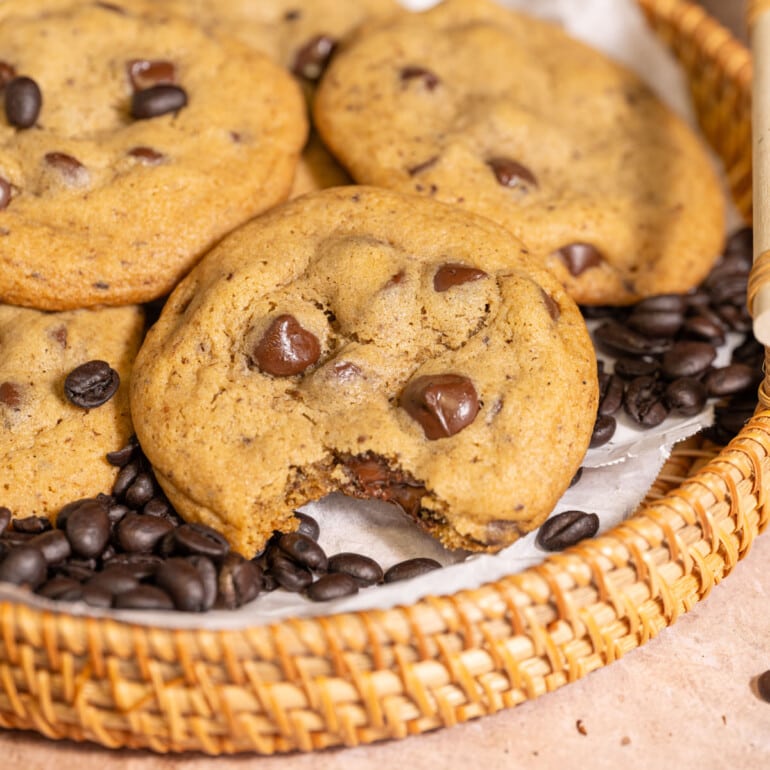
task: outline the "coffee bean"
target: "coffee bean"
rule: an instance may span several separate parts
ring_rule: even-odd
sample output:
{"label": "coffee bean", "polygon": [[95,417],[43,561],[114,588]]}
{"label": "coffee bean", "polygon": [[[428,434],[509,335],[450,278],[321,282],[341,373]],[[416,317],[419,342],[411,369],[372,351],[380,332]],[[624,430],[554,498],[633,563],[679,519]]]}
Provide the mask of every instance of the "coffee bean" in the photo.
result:
{"label": "coffee bean", "polygon": [[708,342],[688,341],[679,341],[663,354],[661,371],[664,377],[672,380],[682,377],[695,377],[706,371],[716,357],[716,348]]}
{"label": "coffee bean", "polygon": [[133,118],[138,120],[155,118],[169,113],[178,111],[187,105],[188,101],[186,92],[178,85],[162,84],[134,92],[132,97],[130,113]]}
{"label": "coffee bean", "polygon": [[0,560],[0,581],[8,582],[17,585],[25,585],[35,589],[45,581],[47,574],[47,564],[41,552],[36,548],[25,545],[20,545],[8,551]]}
{"label": "coffee bean", "polygon": [[141,471],[136,476],[129,487],[125,490],[125,500],[126,504],[133,508],[140,508],[151,500],[155,495],[156,489],[153,477],[148,471]]}
{"label": "coffee bean", "polygon": [[616,321],[607,321],[598,327],[594,332],[594,339],[600,348],[607,350],[614,355],[621,354],[631,354],[637,356],[646,356],[660,354],[671,348],[672,344],[671,340],[663,338],[649,338]]}
{"label": "coffee bean", "polygon": [[47,518],[33,515],[26,517],[14,519],[12,523],[14,531],[34,535],[51,530],[52,526],[50,522]]}
{"label": "coffee bean", "polygon": [[671,313],[680,315],[684,314],[688,305],[687,296],[679,294],[664,294],[647,297],[641,300],[633,306],[632,315],[637,312],[642,313]]}
{"label": "coffee bean", "polygon": [[91,578],[95,573],[94,568],[86,566],[81,562],[70,559],[51,567],[55,575],[64,576],[70,578],[79,582],[83,582]]}
{"label": "coffee bean", "polygon": [[752,388],[758,388],[762,376],[761,371],[745,364],[735,363],[727,366],[714,369],[709,372],[704,379],[704,384],[708,391],[708,395],[714,397],[721,397],[731,395]]}
{"label": "coffee bean", "polygon": [[63,531],[57,529],[44,532],[35,536],[29,541],[29,545],[36,548],[40,551],[48,565],[52,565],[60,563],[71,556],[72,550],[69,540]]}
{"label": "coffee bean", "polygon": [[726,304],[718,306],[716,310],[719,316],[725,323],[729,330],[741,333],[746,333],[750,331],[752,327],[752,321],[747,308],[742,299],[734,305]]}
{"label": "coffee bean", "polygon": [[757,690],[761,698],[765,701],[770,703],[770,670],[767,670],[757,677]]}
{"label": "coffee bean", "polygon": [[168,517],[175,518],[169,503],[166,499],[159,497],[154,497],[145,503],[142,509],[142,514],[160,517]]}
{"label": "coffee bean", "polygon": [[764,346],[755,339],[752,334],[749,334],[740,345],[733,350],[731,359],[733,363],[741,363],[760,368],[764,360]]}
{"label": "coffee bean", "polygon": [[155,576],[155,583],[170,596],[177,610],[189,612],[199,612],[204,609],[205,595],[203,580],[194,565],[181,558],[171,558],[161,564]]}
{"label": "coffee bean", "polygon": [[314,81],[319,79],[327,65],[330,58],[336,46],[336,40],[328,35],[318,35],[311,38],[297,50],[292,68],[293,73],[308,80]]}
{"label": "coffee bean", "polygon": [[480,407],[477,393],[472,381],[467,377],[456,374],[437,374],[418,377],[408,383],[402,392],[398,404],[418,423],[429,440],[435,440],[452,436],[470,425],[475,419]]}
{"label": "coffee bean", "polygon": [[222,559],[230,550],[229,542],[219,532],[203,524],[193,524],[187,523],[180,526],[173,531],[174,548],[177,553],[183,554],[207,556],[214,559]]}
{"label": "coffee bean", "polygon": [[651,377],[637,377],[628,384],[624,400],[625,411],[637,423],[645,427],[654,427],[660,424],[666,417],[669,411],[662,401],[663,387],[658,379]]}
{"label": "coffee bean", "polygon": [[564,263],[572,276],[577,277],[587,270],[601,264],[602,260],[602,255],[593,245],[579,242],[566,245],[558,250],[556,254]]}
{"label": "coffee bean", "polygon": [[593,537],[599,529],[599,517],[594,513],[589,513],[575,510],[571,510],[550,517],[540,528],[536,537],[536,543],[546,551],[559,551],[575,544],[583,539]]}
{"label": "coffee bean", "polygon": [[314,540],[299,533],[284,534],[278,541],[278,546],[282,552],[298,564],[312,570],[323,571],[327,568],[328,559],[324,551]]}
{"label": "coffee bean", "polygon": [[628,316],[627,325],[632,329],[648,337],[672,337],[679,331],[684,321],[684,314],[680,311],[644,311],[637,308]]}
{"label": "coffee bean", "polygon": [[286,556],[277,555],[270,562],[269,572],[279,585],[286,590],[292,592],[300,592],[313,582],[313,577],[311,572],[307,569],[297,564]]}
{"label": "coffee bean", "polygon": [[685,377],[676,379],[667,385],[663,395],[663,400],[666,406],[674,413],[683,416],[694,416],[703,410],[708,396],[706,386],[700,381],[694,378]]}
{"label": "coffee bean", "polygon": [[224,558],[218,575],[218,602],[227,609],[235,609],[255,599],[261,590],[262,582],[262,574],[260,568],[253,562],[248,560],[236,553],[230,552]]}
{"label": "coffee bean", "polygon": [[494,174],[498,182],[502,186],[512,188],[519,188],[538,187],[537,179],[530,169],[518,162],[512,159],[504,157],[495,157],[486,162]]}
{"label": "coffee bean", "polygon": [[100,555],[108,543],[110,536],[110,523],[105,507],[95,500],[86,500],[74,509],[68,516],[66,521],[65,532],[74,553],[85,558],[94,558]]}
{"label": "coffee bean", "polygon": [[610,415],[598,415],[595,422],[589,445],[590,448],[596,448],[609,442],[615,434],[617,427],[616,419]]}
{"label": "coffee bean", "polygon": [[138,581],[146,580],[154,576],[162,562],[161,557],[150,553],[132,552],[130,553],[119,553],[109,559],[105,564],[105,569],[110,569],[120,567],[124,568],[131,572]]}
{"label": "coffee bean", "polygon": [[211,609],[214,605],[216,601],[218,593],[218,578],[216,566],[212,560],[205,556],[193,555],[185,558],[197,571],[203,586],[203,602],[202,609],[205,611]]}
{"label": "coffee bean", "polygon": [[128,553],[151,553],[160,542],[163,537],[175,527],[168,519],[129,512],[118,524],[116,530],[117,540],[121,548]]}
{"label": "coffee bean", "polygon": [[138,475],[141,469],[141,464],[138,458],[130,461],[122,467],[117,476],[113,485],[112,492],[116,497],[122,497],[126,492]]}
{"label": "coffee bean", "polygon": [[318,522],[310,516],[301,512],[295,512],[294,515],[299,521],[299,525],[296,531],[312,539],[317,541],[320,534],[320,528]]}
{"label": "coffee bean", "polygon": [[418,79],[428,91],[433,91],[441,82],[439,77],[433,72],[424,67],[415,65],[403,67],[400,71],[400,78],[403,83],[407,83]]}
{"label": "coffee bean", "polygon": [[615,359],[614,373],[618,376],[626,380],[632,379],[642,376],[656,376],[660,369],[660,364],[658,361],[644,358],[623,356]]}
{"label": "coffee bean", "polygon": [[604,416],[609,416],[615,414],[622,404],[623,400],[625,386],[621,378],[615,375],[610,375],[607,380],[606,387],[603,388],[598,409],[598,414]]}
{"label": "coffee bean", "polygon": [[382,568],[374,559],[357,553],[349,552],[341,552],[329,558],[327,569],[329,573],[343,573],[351,577],[361,586],[367,586],[382,582],[384,576]]}
{"label": "coffee bean", "polygon": [[722,345],[725,341],[725,332],[723,326],[714,322],[712,319],[702,314],[685,319],[681,332],[687,337],[706,341],[714,345]]}
{"label": "coffee bean", "polygon": [[134,90],[140,91],[162,84],[176,84],[176,68],[173,62],[165,60],[155,60],[135,59],[127,62],[126,71],[130,82]]}
{"label": "coffee bean", "polygon": [[307,588],[305,594],[308,598],[314,601],[326,601],[356,594],[359,589],[359,584],[352,576],[342,573],[336,573],[334,574],[328,574],[321,577]]}
{"label": "coffee bean", "polygon": [[117,392],[120,382],[119,374],[105,362],[100,360],[93,360],[79,366],[67,375],[64,385],[65,394],[70,402],[77,406],[87,409],[95,408],[107,402]]}
{"label": "coffee bean", "polygon": [[12,194],[12,190],[10,182],[4,178],[0,176],[0,210],[3,210],[7,208],[11,200]]}
{"label": "coffee bean", "polygon": [[137,576],[134,571],[127,567],[118,565],[111,565],[94,575],[86,581],[85,585],[102,589],[113,595],[117,595],[136,588],[139,584],[140,580]]}
{"label": "coffee bean", "polygon": [[579,482],[582,477],[584,470],[582,466],[577,469],[570,482],[569,486],[570,488],[574,486]]}
{"label": "coffee bean", "polygon": [[116,524],[127,514],[132,511],[129,507],[123,504],[117,503],[112,503],[107,509],[108,517],[110,524],[114,526]]}
{"label": "coffee bean", "polygon": [[384,574],[384,583],[390,583],[414,578],[432,571],[441,568],[441,564],[433,559],[421,557],[417,557],[400,562],[390,567]]}
{"label": "coffee bean", "polygon": [[481,279],[487,277],[487,273],[479,269],[456,263],[448,263],[440,266],[434,274],[433,284],[435,292],[446,292],[452,287]]}
{"label": "coffee bean", "polygon": [[42,106],[42,95],[38,84],[31,78],[24,76],[18,76],[6,83],[4,91],[4,102],[5,112],[8,123],[18,128],[28,128],[36,123]]}
{"label": "coffee bean", "polygon": [[311,332],[303,328],[293,316],[284,313],[273,320],[253,350],[252,357],[260,371],[277,376],[290,376],[300,374],[315,363],[320,356],[321,348],[317,337]]}
{"label": "coffee bean", "polygon": [[81,600],[90,606],[105,609],[112,607],[114,597],[110,592],[101,586],[85,584],[82,588]]}
{"label": "coffee bean", "polygon": [[82,595],[82,585],[77,581],[71,578],[60,575],[52,578],[43,583],[35,592],[39,595],[51,599],[61,601],[77,601],[81,599]]}
{"label": "coffee bean", "polygon": [[2,535],[6,530],[11,521],[12,517],[12,513],[8,508],[4,506],[0,506],[0,535]]}
{"label": "coffee bean", "polygon": [[150,585],[141,585],[136,588],[125,592],[115,597],[114,602],[114,607],[119,609],[173,610],[174,606],[173,601],[167,593],[158,587]]}

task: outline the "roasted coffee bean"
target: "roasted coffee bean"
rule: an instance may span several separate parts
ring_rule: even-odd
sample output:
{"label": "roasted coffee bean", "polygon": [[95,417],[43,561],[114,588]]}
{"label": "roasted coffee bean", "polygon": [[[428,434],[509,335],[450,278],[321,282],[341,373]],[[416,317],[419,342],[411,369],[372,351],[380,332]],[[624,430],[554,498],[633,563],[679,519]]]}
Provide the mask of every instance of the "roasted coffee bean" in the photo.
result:
{"label": "roasted coffee bean", "polygon": [[120,382],[119,374],[105,362],[100,360],[92,360],[77,367],[67,375],[64,384],[64,392],[69,401],[75,405],[87,409],[95,408],[107,402],[117,392]]}
{"label": "roasted coffee bean", "polygon": [[725,323],[730,330],[741,333],[748,333],[752,328],[752,321],[745,304],[742,301],[733,305],[726,304],[718,306],[716,309],[718,315]]}
{"label": "roasted coffee bean", "polygon": [[4,178],[0,177],[0,210],[3,210],[7,208],[11,200],[12,194],[12,190],[10,182]]}
{"label": "roasted coffee bean", "polygon": [[440,563],[430,558],[419,557],[402,561],[390,567],[384,574],[383,582],[390,583],[407,579],[411,579],[442,567]]}
{"label": "roasted coffee bean", "polygon": [[760,343],[751,334],[746,336],[743,342],[734,349],[732,353],[731,359],[733,363],[743,363],[759,369],[764,360],[764,346]]}
{"label": "roasted coffee bean", "polygon": [[696,377],[706,371],[716,357],[716,348],[711,344],[706,342],[690,341],[680,341],[675,343],[671,349],[663,354],[661,370],[664,377],[671,380],[683,377]]}
{"label": "roasted coffee bean", "polygon": [[472,381],[467,377],[456,374],[437,374],[417,377],[409,382],[400,395],[399,404],[420,426],[428,440],[435,440],[455,435],[474,421],[480,408],[478,396]]}
{"label": "roasted coffee bean", "polygon": [[608,415],[597,415],[593,430],[589,444],[589,448],[597,448],[609,442],[615,434],[617,427],[617,423],[615,417]]}
{"label": "roasted coffee bean", "polygon": [[757,690],[761,698],[766,702],[770,702],[770,669],[757,676]]}
{"label": "roasted coffee bean", "polygon": [[162,517],[169,517],[174,518],[169,502],[163,498],[156,496],[147,501],[142,508],[142,514]]}
{"label": "roasted coffee bean", "polygon": [[706,317],[705,315],[701,314],[685,319],[681,331],[683,336],[700,340],[704,340],[716,346],[724,344],[725,340],[725,332],[723,326],[714,322],[711,318]]}
{"label": "roasted coffee bean", "polygon": [[109,519],[105,507],[96,500],[85,500],[68,515],[66,522],[65,532],[74,553],[79,556],[86,558],[95,558],[101,554],[109,541],[111,532]]}
{"label": "roasted coffee bean", "polygon": [[161,84],[137,91],[132,94],[130,113],[133,118],[137,120],[150,119],[178,111],[187,105],[188,99],[185,90],[179,86],[168,84]]}
{"label": "roasted coffee bean", "polygon": [[112,593],[100,586],[96,585],[84,584],[82,590],[81,600],[90,606],[105,609],[112,607],[114,598]]}
{"label": "roasted coffee bean", "polygon": [[739,256],[749,264],[751,264],[753,256],[753,229],[749,226],[744,226],[732,232],[728,237],[725,246],[724,253],[724,257]]}
{"label": "roasted coffee bean", "polygon": [[674,413],[683,416],[692,416],[701,412],[705,406],[708,395],[706,387],[700,380],[688,377],[676,379],[667,385],[663,394],[663,400],[666,406]]}
{"label": "roasted coffee bean", "polygon": [[81,599],[82,595],[82,585],[76,580],[65,576],[59,575],[48,580],[39,587],[36,592],[39,595],[51,599],[62,601],[77,601]]}
{"label": "roasted coffee bean", "polygon": [[724,304],[730,304],[737,305],[742,304],[746,297],[748,270],[741,265],[735,267],[723,262],[720,271],[713,273],[707,284],[712,306],[717,307]]}
{"label": "roasted coffee bean", "polygon": [[108,517],[110,524],[114,526],[116,524],[127,514],[132,511],[129,507],[123,504],[117,503],[112,503],[107,509]]}
{"label": "roasted coffee bean", "polygon": [[155,495],[156,491],[156,487],[154,479],[151,473],[147,471],[140,471],[126,491],[124,496],[126,504],[133,508],[140,508],[150,501]]}
{"label": "roasted coffee bean", "polygon": [[622,404],[623,400],[625,386],[621,378],[615,375],[610,375],[607,379],[606,386],[602,389],[602,393],[598,409],[598,414],[604,416],[609,416],[615,414]]}
{"label": "roasted coffee bean", "polygon": [[651,310],[641,309],[638,305],[631,313],[626,322],[630,328],[648,337],[672,337],[678,332],[684,321],[684,310]]}
{"label": "roasted coffee bean", "polygon": [[39,86],[33,79],[25,76],[15,77],[5,84],[4,95],[4,104],[5,112],[8,123],[18,128],[28,128],[36,124],[42,105],[42,96]]}
{"label": "roasted coffee bean", "polygon": [[582,477],[584,470],[582,466],[577,469],[570,482],[569,486],[570,488],[574,486],[579,482]]}
{"label": "roasted coffee bean", "polygon": [[212,560],[205,556],[193,555],[185,558],[197,571],[203,586],[203,602],[202,609],[205,611],[211,609],[214,605],[216,601],[218,593],[218,578],[216,566]]}
{"label": "roasted coffee bean", "polygon": [[269,571],[272,576],[282,588],[291,592],[302,592],[313,580],[312,573],[306,568],[299,565],[292,561],[288,556],[277,555],[271,559]]}
{"label": "roasted coffee bean", "polygon": [[374,559],[357,553],[349,552],[341,552],[330,557],[328,563],[328,573],[343,573],[350,576],[361,586],[368,586],[382,582],[384,575],[382,568]]}
{"label": "roasted coffee bean", "polygon": [[271,592],[278,589],[280,585],[272,573],[268,571],[264,571],[262,575],[263,580],[262,589],[263,592]]}
{"label": "roasted coffee bean", "polygon": [[116,497],[122,497],[134,481],[141,470],[142,465],[138,458],[130,461],[125,465],[120,470],[113,485],[112,492]]}
{"label": "roasted coffee bean", "polygon": [[174,610],[174,605],[172,599],[166,592],[156,586],[148,585],[141,585],[136,588],[121,594],[114,598],[114,607],[118,609],[163,610]]}
{"label": "roasted coffee bean", "polygon": [[314,601],[326,601],[356,594],[359,589],[359,584],[354,578],[347,574],[343,573],[337,573],[333,574],[325,574],[307,588],[305,594],[308,598]]}
{"label": "roasted coffee bean", "polygon": [[538,187],[537,179],[530,169],[515,160],[505,157],[495,157],[487,160],[487,165],[489,166],[498,182],[502,186],[512,188],[519,188]]}
{"label": "roasted coffee bean", "polygon": [[41,585],[46,579],[47,573],[47,565],[45,559],[39,549],[25,545],[20,545],[8,551],[0,560],[0,581],[8,582],[17,585],[25,585],[34,589]]}
{"label": "roasted coffee bean", "polygon": [[320,78],[336,46],[336,40],[328,35],[318,35],[311,38],[297,50],[292,68],[293,73],[308,80],[314,81]]}
{"label": "roasted coffee bean", "polygon": [[112,557],[105,563],[104,568],[109,569],[120,567],[127,569],[135,576],[137,580],[142,581],[153,577],[163,560],[157,555],[148,553],[133,552],[131,553],[119,553]]}
{"label": "roasted coffee bean", "polygon": [[419,80],[428,91],[433,91],[441,82],[440,78],[433,72],[421,66],[406,66],[401,69],[400,74],[400,78],[403,83],[415,80]]}
{"label": "roasted coffee bean", "polygon": [[445,292],[456,286],[479,280],[487,276],[487,273],[479,269],[457,263],[448,263],[440,266],[434,274],[433,285],[435,291],[441,293]]}
{"label": "roasted coffee bean", "polygon": [[644,298],[634,305],[632,309],[632,314],[636,312],[647,313],[659,312],[660,313],[667,313],[684,314],[688,305],[687,296],[679,294],[661,294]]}
{"label": "roasted coffee bean", "polygon": [[57,575],[68,577],[79,582],[83,582],[91,578],[95,573],[94,567],[84,566],[80,561],[65,560],[65,561],[52,567],[53,572]]}
{"label": "roasted coffee bean", "polygon": [[117,565],[107,567],[90,578],[86,581],[85,585],[92,587],[96,587],[106,591],[113,595],[117,595],[136,588],[139,584],[140,580],[134,572],[128,567]]}
{"label": "roasted coffee bean", "polygon": [[315,540],[296,532],[282,535],[278,542],[278,546],[281,551],[298,564],[315,571],[325,571],[328,563],[327,555]]}
{"label": "roasted coffee bean", "polygon": [[656,376],[660,369],[660,363],[656,360],[624,356],[616,359],[614,369],[614,373],[625,380],[630,380],[642,376]]}
{"label": "roasted coffee bean", "polygon": [[155,576],[155,583],[170,596],[177,610],[189,612],[199,612],[204,609],[205,601],[205,592],[202,578],[194,565],[181,558],[171,558],[161,564]]}
{"label": "roasted coffee bean", "polygon": [[34,535],[51,530],[52,526],[49,520],[45,517],[32,515],[26,517],[14,519],[12,523],[14,531]]}
{"label": "roasted coffee bean", "polygon": [[602,256],[596,247],[590,244],[578,242],[566,245],[558,250],[556,254],[563,262],[572,276],[577,277],[590,268],[600,265],[602,261]]}
{"label": "roasted coffee bean", "polygon": [[151,553],[160,542],[163,537],[174,528],[173,524],[164,518],[157,517],[134,513],[128,513],[119,523],[116,529],[117,541],[122,549],[129,553]]}
{"label": "roasted coffee bean", "polygon": [[663,353],[672,347],[671,339],[657,338],[649,338],[616,321],[611,320],[600,325],[594,332],[594,339],[599,347],[615,355],[619,354],[630,354],[636,356],[649,356]]}
{"label": "roasted coffee bean", "polygon": [[624,407],[627,414],[636,422],[645,427],[654,427],[660,424],[667,417],[668,409],[662,401],[663,386],[660,381],[652,377],[637,377],[628,384],[624,400]]}
{"label": "roasted coffee bean", "polygon": [[230,552],[224,557],[218,576],[218,603],[228,609],[235,609],[255,599],[261,590],[262,582],[262,572],[256,564],[234,552]]}
{"label": "roasted coffee bean", "polygon": [[761,381],[761,371],[745,364],[735,363],[711,370],[704,378],[704,385],[708,391],[708,395],[714,397],[722,397],[735,394],[750,388],[757,388]]}
{"label": "roasted coffee bean", "polygon": [[106,458],[111,465],[122,468],[125,466],[134,458],[138,451],[138,445],[135,439],[133,439],[123,447],[121,449],[107,453]]}
{"label": "roasted coffee bean", "polygon": [[225,537],[215,530],[203,524],[185,523],[174,530],[173,535],[175,552],[182,554],[207,556],[214,559],[222,559],[231,549]]}
{"label": "roasted coffee bean", "polygon": [[62,562],[72,554],[72,549],[69,540],[63,531],[59,530],[50,530],[37,535],[29,541],[29,545],[36,548],[40,551],[48,565],[54,565]]}
{"label": "roasted coffee bean", "polygon": [[294,515],[299,521],[299,525],[296,531],[300,534],[304,535],[312,539],[317,541],[320,534],[320,528],[318,522],[310,516],[301,512],[295,512]]}
{"label": "roasted coffee bean", "polygon": [[303,328],[293,316],[284,313],[273,320],[253,350],[252,357],[260,371],[277,376],[290,376],[300,374],[317,361],[322,351],[317,337],[311,332]]}
{"label": "roasted coffee bean", "polygon": [[550,517],[540,528],[536,537],[536,543],[546,551],[559,551],[571,546],[584,539],[593,537],[599,529],[599,517],[594,513],[589,513],[575,510],[571,510]]}
{"label": "roasted coffee bean", "polygon": [[0,535],[2,535],[6,530],[11,522],[12,516],[10,509],[4,506],[0,506]]}

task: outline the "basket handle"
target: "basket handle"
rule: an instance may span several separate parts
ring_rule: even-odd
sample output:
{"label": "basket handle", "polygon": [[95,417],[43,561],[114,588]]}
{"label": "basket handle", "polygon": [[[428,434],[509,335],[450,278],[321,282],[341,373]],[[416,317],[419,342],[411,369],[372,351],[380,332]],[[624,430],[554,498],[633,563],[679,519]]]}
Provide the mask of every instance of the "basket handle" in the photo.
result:
{"label": "basket handle", "polygon": [[755,336],[766,347],[770,346],[770,0],[749,0],[748,13],[753,61],[752,105],[753,188],[754,265],[750,276],[748,290],[748,307],[752,316]]}

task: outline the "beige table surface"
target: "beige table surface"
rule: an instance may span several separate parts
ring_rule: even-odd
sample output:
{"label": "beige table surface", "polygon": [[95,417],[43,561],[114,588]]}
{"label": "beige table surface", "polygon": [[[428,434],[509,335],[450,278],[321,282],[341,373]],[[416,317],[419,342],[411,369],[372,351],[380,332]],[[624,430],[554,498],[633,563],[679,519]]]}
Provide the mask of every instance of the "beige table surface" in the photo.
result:
{"label": "beige table surface", "polygon": [[[770,767],[770,704],[757,697],[756,676],[770,668],[770,532],[757,540],[751,552],[712,594],[647,645],[578,682],[509,711],[422,736],[370,746],[301,755],[266,757],[211,758],[200,755],[162,757],[143,752],[109,751],[93,746],[51,742],[30,733],[0,732],[0,769],[5,770],[242,770],[249,767],[264,770],[499,770],[511,768],[635,770],[639,769],[758,770]],[[712,12],[741,30],[742,0],[703,0]]]}

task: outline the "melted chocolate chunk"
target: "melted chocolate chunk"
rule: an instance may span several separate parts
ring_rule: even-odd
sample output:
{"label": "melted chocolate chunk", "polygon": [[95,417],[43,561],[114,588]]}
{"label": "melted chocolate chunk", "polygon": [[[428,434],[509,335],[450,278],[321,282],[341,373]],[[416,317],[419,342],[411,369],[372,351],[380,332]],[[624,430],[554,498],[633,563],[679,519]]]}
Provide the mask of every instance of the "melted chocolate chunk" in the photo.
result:
{"label": "melted chocolate chunk", "polygon": [[320,344],[316,336],[301,326],[292,315],[283,314],[275,318],[253,350],[253,359],[261,371],[277,376],[289,376],[302,373],[319,359],[321,350]]}
{"label": "melted chocolate chunk", "polygon": [[12,409],[17,410],[21,407],[23,392],[22,386],[16,383],[6,381],[0,384],[0,404],[3,404]]}
{"label": "melted chocolate chunk", "polygon": [[87,170],[83,164],[74,157],[68,154],[61,152],[48,152],[44,157],[45,162],[50,166],[60,172],[62,176],[71,181],[80,181],[87,175]]}
{"label": "melted chocolate chunk", "polygon": [[354,485],[352,493],[359,497],[378,499],[398,503],[409,516],[416,517],[420,509],[420,501],[427,490],[422,484],[403,471],[392,469],[384,458],[369,452],[362,455],[342,456],[340,460]]}
{"label": "melted chocolate chunk", "polygon": [[514,160],[504,157],[496,157],[487,161],[487,164],[491,169],[500,185],[511,188],[526,187],[530,186],[534,187],[538,186],[537,180],[531,170]]}
{"label": "melted chocolate chunk", "polygon": [[318,35],[313,37],[297,50],[292,70],[293,73],[308,80],[314,81],[319,79],[327,65],[330,58],[336,46],[337,40],[327,35]]}
{"label": "melted chocolate chunk", "polygon": [[176,68],[173,62],[165,60],[152,60],[136,59],[127,62],[126,69],[129,80],[134,90],[144,90],[159,85],[176,84]]}
{"label": "melted chocolate chunk", "polygon": [[150,147],[142,146],[137,146],[128,151],[129,156],[136,159],[142,163],[148,165],[157,165],[165,159],[165,155],[157,151]]}
{"label": "melted chocolate chunk", "polygon": [[0,60],[0,88],[2,88],[15,78],[17,74],[14,66],[6,61]]}
{"label": "melted chocolate chunk", "polygon": [[12,192],[10,183],[4,178],[0,177],[0,210],[6,209],[11,200]]}
{"label": "melted chocolate chunk", "polygon": [[410,176],[414,176],[426,170],[436,164],[440,156],[436,155],[414,166],[408,168],[407,172]]}
{"label": "melted chocolate chunk", "polygon": [[440,78],[434,73],[426,68],[419,66],[408,66],[401,69],[400,74],[401,81],[406,83],[412,80],[419,79],[423,84],[427,90],[432,91],[441,83]]}
{"label": "melted chocolate chunk", "polygon": [[553,321],[557,321],[560,317],[561,311],[560,307],[556,301],[546,292],[541,287],[541,293],[546,310]]}
{"label": "melted chocolate chunk", "polygon": [[433,285],[436,292],[444,292],[455,286],[478,280],[487,276],[487,273],[479,269],[457,263],[446,263],[438,268],[434,276]]}
{"label": "melted chocolate chunk", "polygon": [[579,242],[566,245],[557,251],[557,254],[564,262],[571,275],[577,277],[590,268],[598,266],[602,261],[602,257],[599,251],[593,245]]}
{"label": "melted chocolate chunk", "polygon": [[400,397],[399,404],[423,429],[426,439],[435,440],[453,436],[473,422],[479,410],[478,396],[471,380],[465,376],[454,374],[439,374],[418,377],[407,384]]}

